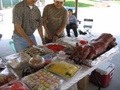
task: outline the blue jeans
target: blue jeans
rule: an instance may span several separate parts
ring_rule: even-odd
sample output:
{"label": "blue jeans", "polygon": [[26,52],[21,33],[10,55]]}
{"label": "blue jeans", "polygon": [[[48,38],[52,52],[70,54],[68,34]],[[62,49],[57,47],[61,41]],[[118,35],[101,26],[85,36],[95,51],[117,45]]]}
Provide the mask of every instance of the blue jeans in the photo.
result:
{"label": "blue jeans", "polygon": [[[29,47],[29,45],[26,40],[22,37],[19,36],[15,34],[13,36],[14,45],[17,53],[20,52],[25,49]],[[36,45],[37,45],[34,35],[30,35],[32,36],[28,36],[35,44]]]}

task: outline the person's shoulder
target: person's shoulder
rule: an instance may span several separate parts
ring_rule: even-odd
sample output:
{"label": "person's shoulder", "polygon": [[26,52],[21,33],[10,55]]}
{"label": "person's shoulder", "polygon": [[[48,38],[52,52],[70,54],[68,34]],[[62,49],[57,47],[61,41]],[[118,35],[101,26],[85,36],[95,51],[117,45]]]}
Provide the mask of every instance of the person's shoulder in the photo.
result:
{"label": "person's shoulder", "polygon": [[24,6],[24,1],[22,1],[18,3],[13,7],[15,8],[19,8]]}
{"label": "person's shoulder", "polygon": [[45,7],[47,8],[52,7],[55,5],[53,4],[47,4]]}
{"label": "person's shoulder", "polygon": [[38,9],[39,10],[38,6],[34,5],[35,9]]}
{"label": "person's shoulder", "polygon": [[72,17],[76,18],[75,14],[74,16],[73,14]]}
{"label": "person's shoulder", "polygon": [[65,13],[67,13],[67,11],[63,6],[60,10]]}
{"label": "person's shoulder", "polygon": [[20,6],[24,4],[26,2],[22,1],[18,3],[14,6]]}

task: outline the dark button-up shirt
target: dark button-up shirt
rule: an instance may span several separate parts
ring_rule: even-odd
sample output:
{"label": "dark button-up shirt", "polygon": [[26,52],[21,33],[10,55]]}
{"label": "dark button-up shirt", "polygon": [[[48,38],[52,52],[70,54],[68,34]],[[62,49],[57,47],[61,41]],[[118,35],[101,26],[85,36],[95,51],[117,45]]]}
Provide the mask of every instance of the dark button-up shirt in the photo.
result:
{"label": "dark button-up shirt", "polygon": [[[38,7],[34,5],[32,9],[30,8],[26,1],[27,0],[23,0],[23,1],[16,5],[13,10],[13,23],[16,24],[20,24],[25,32],[28,36],[32,35],[36,29],[42,25],[42,22],[41,13]],[[18,30],[14,29],[14,33],[20,36],[20,34],[16,31]]]}

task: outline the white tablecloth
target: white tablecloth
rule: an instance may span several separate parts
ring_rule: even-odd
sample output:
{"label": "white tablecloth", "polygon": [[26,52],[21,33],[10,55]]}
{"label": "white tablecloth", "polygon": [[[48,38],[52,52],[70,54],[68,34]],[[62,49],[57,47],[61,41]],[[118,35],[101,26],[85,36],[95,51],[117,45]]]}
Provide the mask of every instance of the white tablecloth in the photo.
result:
{"label": "white tablecloth", "polygon": [[97,68],[103,63],[107,61],[112,59],[112,57],[116,55],[118,52],[119,54],[119,49],[117,45],[115,48],[113,48],[114,53],[112,52],[113,53],[108,56],[103,58],[104,57],[100,58],[103,59],[96,65],[92,67],[86,66],[87,65],[82,65],[82,69],[78,71],[74,77],[64,82],[61,87],[60,90],[66,90],[76,83],[80,80],[87,75],[88,75]]}

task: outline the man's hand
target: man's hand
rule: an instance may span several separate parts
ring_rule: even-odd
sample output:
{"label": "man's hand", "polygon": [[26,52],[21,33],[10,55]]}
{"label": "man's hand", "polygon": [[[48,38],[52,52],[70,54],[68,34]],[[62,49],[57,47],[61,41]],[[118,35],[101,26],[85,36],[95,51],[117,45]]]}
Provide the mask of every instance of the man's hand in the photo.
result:
{"label": "man's hand", "polygon": [[30,39],[28,42],[28,43],[30,47],[36,44]]}
{"label": "man's hand", "polygon": [[48,35],[48,39],[51,39],[52,41],[52,37],[49,33]]}
{"label": "man's hand", "polygon": [[45,39],[42,39],[42,43],[43,45],[47,43],[46,42]]}
{"label": "man's hand", "polygon": [[52,41],[55,42],[58,38],[58,36],[54,35],[56,36],[54,36]]}

